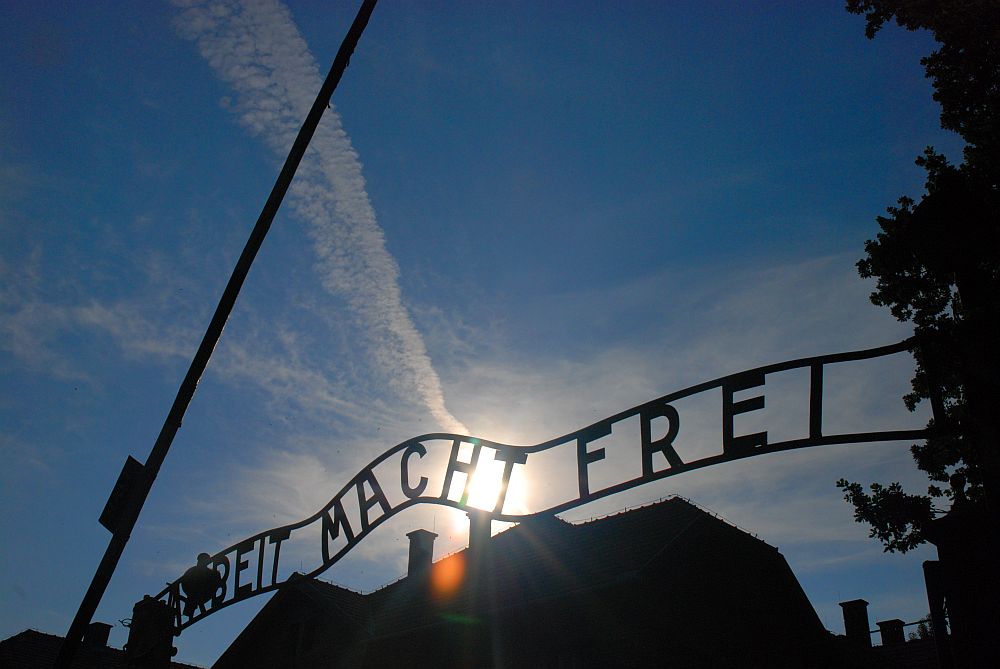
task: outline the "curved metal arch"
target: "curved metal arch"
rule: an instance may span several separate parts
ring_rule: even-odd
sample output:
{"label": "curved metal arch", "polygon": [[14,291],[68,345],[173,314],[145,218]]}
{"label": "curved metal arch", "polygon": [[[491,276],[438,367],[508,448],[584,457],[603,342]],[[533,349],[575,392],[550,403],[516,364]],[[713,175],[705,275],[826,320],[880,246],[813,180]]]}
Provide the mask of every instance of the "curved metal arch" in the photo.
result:
{"label": "curved metal arch", "polygon": [[[278,589],[293,579],[277,580],[281,544],[297,530],[320,523],[322,561],[301,577],[314,577],[325,571],[389,518],[417,504],[435,504],[468,511],[468,486],[483,448],[494,451],[494,459],[506,462],[497,508],[487,512],[492,520],[518,522],[534,516],[555,514],[635,487],[697,469],[764,454],[824,445],[926,438],[927,429],[824,434],[822,427],[823,369],[825,365],[876,358],[913,349],[913,338],[890,345],[857,351],[789,360],[721,377],[679,390],[626,410],[578,430],[538,444],[523,446],[504,444],[470,436],[447,433],[431,433],[409,439],[383,452],[349,480],[323,508],[301,521],[258,533],[210,556],[211,568],[218,574],[221,566],[222,593],[198,603],[182,591],[183,582],[192,571],[167,585],[155,598],[164,599],[174,612],[175,634],[214,612],[242,600]],[[809,433],[807,437],[768,443],[767,432],[736,436],[732,429],[732,417],[764,407],[764,396],[736,401],[733,394],[764,385],[765,375],[801,368],[810,368]],[[576,443],[579,496],[528,514],[504,513],[504,497],[514,464],[525,464],[529,455]],[[679,425],[679,417],[671,402],[719,388],[723,390],[723,452],[686,462],[672,448]],[[643,475],[590,492],[586,466],[603,457],[603,449],[588,450],[588,445],[611,433],[612,425],[640,416]],[[427,494],[427,479],[423,476],[415,487],[407,479],[407,462],[414,454],[424,457],[427,442],[451,442],[451,453],[443,487],[437,494]],[[400,459],[400,488],[405,501],[391,505],[374,471],[399,455]],[[354,490],[360,513],[360,529],[356,532],[348,517],[343,502]],[[239,576],[249,562],[241,559],[257,552],[256,579],[241,585]],[[450,498],[452,474],[463,473],[466,477],[465,494],[458,500]],[[666,418],[670,425],[666,437],[653,441],[649,425],[657,418]],[[468,444],[474,449],[471,463],[458,460],[461,445]],[[271,558],[271,582],[264,582],[264,557]],[[331,552],[329,542],[344,537],[343,545]],[[653,463],[657,453],[668,466],[657,468]],[[368,511],[378,505],[380,514],[370,519]],[[235,569],[231,593],[227,584]]]}

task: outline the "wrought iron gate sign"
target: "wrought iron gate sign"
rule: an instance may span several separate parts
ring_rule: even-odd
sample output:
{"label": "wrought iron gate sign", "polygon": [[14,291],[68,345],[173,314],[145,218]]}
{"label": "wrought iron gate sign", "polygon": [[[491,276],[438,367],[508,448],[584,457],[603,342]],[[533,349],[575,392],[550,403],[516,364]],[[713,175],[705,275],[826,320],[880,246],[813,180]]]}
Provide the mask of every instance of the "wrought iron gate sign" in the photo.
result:
{"label": "wrought iron gate sign", "polygon": [[[382,523],[395,514],[416,504],[433,504],[468,510],[470,483],[479,465],[490,460],[502,463],[499,491],[489,517],[502,521],[518,521],[533,515],[553,514],[660,479],[712,465],[763,454],[822,445],[925,438],[925,429],[828,434],[823,429],[824,365],[875,358],[908,350],[913,344],[908,340],[889,346],[778,363],[704,382],[639,405],[566,435],[532,446],[514,446],[461,435],[437,433],[412,438],[391,448],[363,468],[317,514],[296,523],[261,532],[210,556],[203,554],[197,565],[156,595],[173,609],[175,633],[217,610],[244,599],[279,588],[290,579],[278,575],[282,546],[297,536],[307,540],[317,557],[304,576],[316,576],[331,566]],[[767,432],[736,434],[734,417],[765,408],[764,386],[767,375],[802,368],[809,370],[808,434],[794,439],[769,443]],[[504,511],[507,488],[515,468],[527,465],[529,457],[561,446],[575,450],[576,490],[571,498],[529,514]],[[722,437],[721,452],[690,461],[683,460],[674,445],[682,419],[673,402],[721,388]],[[637,418],[639,429],[631,436],[642,475],[594,490],[590,484],[590,468],[605,457],[605,450],[594,443],[611,434],[616,425]],[[447,462],[438,477],[421,466],[431,449],[448,450]],[[662,427],[665,420],[665,435],[653,439],[653,422]],[[430,485],[431,478],[444,480],[442,486]],[[737,394],[753,396],[736,399]]]}

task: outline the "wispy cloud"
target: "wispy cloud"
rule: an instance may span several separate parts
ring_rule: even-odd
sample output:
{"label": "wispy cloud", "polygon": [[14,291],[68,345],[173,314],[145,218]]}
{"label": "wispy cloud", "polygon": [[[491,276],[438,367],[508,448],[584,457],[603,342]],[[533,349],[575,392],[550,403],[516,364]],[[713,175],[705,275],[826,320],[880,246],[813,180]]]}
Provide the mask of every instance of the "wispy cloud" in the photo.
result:
{"label": "wispy cloud", "polygon": [[79,338],[84,332],[106,336],[127,358],[159,362],[190,357],[194,353],[198,334],[192,326],[170,316],[186,306],[177,303],[172,291],[184,282],[173,276],[165,276],[155,256],[135,259],[135,274],[130,278],[141,287],[139,294],[126,297],[111,298],[83,293],[76,284],[64,291],[58,286],[54,289],[42,246],[36,246],[27,255],[11,260],[0,256],[0,349],[30,369],[59,379],[92,382],[101,374],[95,369],[94,360],[84,360],[72,347],[66,346],[66,337]]}
{"label": "wispy cloud", "polygon": [[[329,109],[316,133],[291,189],[291,205],[309,225],[323,287],[345,299],[355,319],[371,335],[368,342],[375,365],[398,392],[419,396],[442,429],[466,433],[467,429],[446,408],[440,380],[401,296],[398,265],[386,248],[385,239],[369,199],[358,157],[335,109]],[[320,71],[285,7],[271,0],[222,0],[193,6],[187,2],[177,2],[186,8],[177,21],[181,34],[197,43],[199,50],[219,77],[231,86],[236,96],[229,102],[243,126],[260,137],[280,156],[285,156],[321,82]]]}

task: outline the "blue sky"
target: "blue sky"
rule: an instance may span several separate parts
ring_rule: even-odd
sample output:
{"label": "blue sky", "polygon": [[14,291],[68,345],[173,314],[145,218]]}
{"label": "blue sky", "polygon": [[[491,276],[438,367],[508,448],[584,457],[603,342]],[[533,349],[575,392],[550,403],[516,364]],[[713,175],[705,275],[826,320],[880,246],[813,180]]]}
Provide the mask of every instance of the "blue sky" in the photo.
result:
{"label": "blue sky", "polygon": [[[96,618],[110,622],[129,616],[133,602],[180,575],[200,551],[214,552],[247,535],[313,514],[369,459],[407,437],[448,428],[515,445],[540,442],[695,382],[779,360],[893,343],[909,332],[866,300],[871,288],[853,270],[878,213],[903,193],[918,194],[923,179],[912,159],[929,143],[957,158],[960,142],[942,131],[918,59],[932,48],[930,37],[886,28],[874,42],[838,3],[384,3],[375,13],[242,294]],[[108,539],[96,520],[127,454],[145,459],[229,273],[355,10],[355,3],[260,2],[198,4],[12,3],[0,25],[0,422],[2,527],[0,637],[28,627],[64,634]],[[592,517],[678,492],[781,548],[828,629],[842,630],[837,601],[862,597],[872,602],[872,619],[916,619],[926,612],[919,565],[932,551],[888,557],[852,519],[834,480],[897,480],[922,489],[904,443],[830,447],[758,458],[679,476],[572,512],[570,518]],[[462,547],[461,519],[442,509],[407,512],[380,529],[325,577],[367,592],[405,571],[405,531],[430,524],[439,531],[438,554]],[[901,404],[913,363],[899,355],[877,368],[845,369],[829,412],[845,425],[919,427]],[[209,665],[264,601],[260,598],[225,610],[183,633],[179,659]],[[772,431],[797,418],[776,409],[767,415]]]}

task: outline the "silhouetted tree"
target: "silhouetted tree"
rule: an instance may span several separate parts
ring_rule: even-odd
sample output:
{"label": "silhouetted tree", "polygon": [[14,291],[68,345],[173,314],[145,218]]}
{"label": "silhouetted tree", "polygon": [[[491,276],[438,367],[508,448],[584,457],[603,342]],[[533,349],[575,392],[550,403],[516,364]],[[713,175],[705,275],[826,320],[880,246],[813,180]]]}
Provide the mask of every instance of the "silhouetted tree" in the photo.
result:
{"label": "silhouetted tree", "polygon": [[932,623],[929,614],[919,620],[915,631],[908,634],[908,640],[912,641],[920,639],[930,639],[934,638]]}
{"label": "silhouetted tree", "polygon": [[929,146],[916,162],[927,172],[926,192],[918,202],[905,195],[877,221],[882,231],[865,245],[866,257],[857,263],[861,277],[878,279],[872,303],[888,307],[895,318],[914,323],[916,371],[910,392],[903,400],[912,411],[923,399],[932,402],[931,438],[911,448],[916,464],[932,480],[926,495],[909,494],[898,484],[871,484],[869,494],[859,482],[837,481],[855,510],[855,519],[871,525],[871,536],[880,540],[887,551],[908,551],[923,542],[926,525],[940,509],[934,503],[960,495],[952,481],[964,481],[969,502],[987,508],[996,534],[1000,517],[1000,307],[1000,131],[997,110],[1000,99],[1000,4],[994,0],[847,0],[847,11],[866,16],[869,39],[889,20],[909,30],[931,30],[940,47],[921,61],[934,87],[934,99],[941,104],[941,127],[957,132],[967,143],[962,164],[954,166]]}

